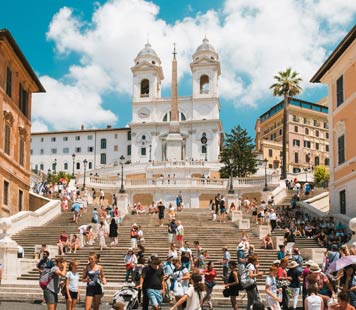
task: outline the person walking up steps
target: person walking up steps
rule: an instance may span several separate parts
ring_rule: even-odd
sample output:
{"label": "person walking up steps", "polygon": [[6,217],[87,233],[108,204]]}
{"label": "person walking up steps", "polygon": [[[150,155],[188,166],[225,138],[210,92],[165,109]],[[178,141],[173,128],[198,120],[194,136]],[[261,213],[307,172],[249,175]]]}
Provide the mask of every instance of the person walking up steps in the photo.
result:
{"label": "person walking up steps", "polygon": [[159,214],[159,223],[160,227],[163,227],[164,216],[165,206],[163,205],[162,200],[160,200],[157,205],[158,210]]}

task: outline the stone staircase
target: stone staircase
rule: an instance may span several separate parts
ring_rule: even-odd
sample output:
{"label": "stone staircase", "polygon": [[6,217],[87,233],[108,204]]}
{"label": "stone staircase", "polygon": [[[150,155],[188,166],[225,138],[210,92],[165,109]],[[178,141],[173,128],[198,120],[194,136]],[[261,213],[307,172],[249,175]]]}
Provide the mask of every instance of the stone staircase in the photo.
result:
{"label": "stone staircase", "polygon": [[[104,267],[105,273],[108,283],[105,288],[104,302],[110,302],[114,293],[124,280],[125,273],[124,256],[130,246],[129,232],[132,224],[136,223],[142,226],[145,240],[145,256],[148,257],[152,254],[157,254],[164,260],[168,252],[167,227],[159,227],[157,217],[146,215],[127,215],[119,229],[119,240],[118,245],[112,248],[107,248],[100,252],[97,244],[80,249],[76,254],[66,254],[65,257],[69,260],[75,257],[80,263],[79,271],[83,270],[88,258],[89,253],[94,251],[101,254],[101,263]],[[230,222],[226,223],[210,222],[210,212],[205,209],[185,209],[177,214],[176,218],[182,221],[185,229],[185,240],[189,240],[193,247],[193,240],[199,240],[202,247],[208,251],[209,260],[214,261],[218,275],[217,280],[218,285],[214,288],[213,299],[214,305],[224,306],[230,305],[229,299],[222,297],[222,267],[219,263],[223,256],[222,246],[226,245],[229,249],[233,260],[236,260],[236,247],[242,235],[242,230],[237,229],[236,225]],[[80,219],[78,225],[71,221],[72,213],[63,213],[42,227],[30,227],[12,237],[25,249],[25,258],[33,258],[34,244],[45,243],[51,245],[55,245],[61,231],[65,230],[68,234],[76,233],[79,225],[90,223],[93,205],[88,210]],[[33,300],[42,298],[42,291],[38,285],[38,271],[34,270],[20,276],[16,285],[1,285],[0,299],[5,300],[19,300],[17,299]],[[250,232],[248,232],[249,242],[255,245],[256,251],[260,258],[260,270],[267,272],[272,263],[277,257],[277,250],[260,250],[260,240]],[[306,247],[316,247],[315,241],[310,239],[297,240],[297,246],[301,248]],[[257,281],[262,293],[264,286],[264,277]],[[245,299],[239,298],[239,305],[245,304]],[[282,230],[275,233],[282,234]],[[250,223],[252,227],[257,224]],[[107,240],[108,246],[111,241]]]}

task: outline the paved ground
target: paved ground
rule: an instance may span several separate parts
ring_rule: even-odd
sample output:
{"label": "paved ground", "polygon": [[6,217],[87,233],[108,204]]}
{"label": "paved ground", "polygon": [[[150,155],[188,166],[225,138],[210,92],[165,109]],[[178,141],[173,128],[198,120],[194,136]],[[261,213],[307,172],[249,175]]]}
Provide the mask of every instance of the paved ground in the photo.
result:
{"label": "paved ground", "polygon": [[[45,305],[37,304],[24,303],[10,302],[1,302],[0,305],[0,309],[3,310],[34,310],[41,309],[45,310],[47,309]],[[106,305],[102,305],[99,310],[110,310],[112,306]],[[64,304],[58,304],[57,309],[58,310],[65,310],[66,308]],[[80,303],[77,307],[77,309],[84,309],[84,303]]]}

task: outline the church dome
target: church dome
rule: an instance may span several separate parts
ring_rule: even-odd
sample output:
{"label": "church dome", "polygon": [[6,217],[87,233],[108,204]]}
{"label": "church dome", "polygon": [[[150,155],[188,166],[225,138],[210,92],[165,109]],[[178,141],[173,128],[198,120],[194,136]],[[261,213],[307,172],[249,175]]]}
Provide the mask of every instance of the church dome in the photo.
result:
{"label": "church dome", "polygon": [[199,46],[198,47],[196,50],[196,52],[204,51],[208,51],[215,52],[216,54],[215,48],[210,44],[208,39],[206,38],[204,38],[203,41],[203,43]]}
{"label": "church dome", "polygon": [[155,51],[152,47],[150,43],[148,41],[145,45],[145,47],[138,53],[137,57],[146,56],[148,55],[158,57]]}

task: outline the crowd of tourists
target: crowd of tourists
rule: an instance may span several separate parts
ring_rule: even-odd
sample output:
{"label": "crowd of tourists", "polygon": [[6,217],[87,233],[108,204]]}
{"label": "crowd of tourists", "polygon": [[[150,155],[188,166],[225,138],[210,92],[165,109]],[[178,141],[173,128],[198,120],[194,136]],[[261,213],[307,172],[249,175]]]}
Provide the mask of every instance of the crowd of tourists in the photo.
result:
{"label": "crowd of tourists", "polygon": [[[135,223],[131,226],[129,234],[130,246],[123,258],[125,266],[125,282],[131,282],[138,291],[138,300],[144,310],[148,310],[149,305],[158,310],[163,302],[169,302],[172,309],[196,310],[205,308],[212,309],[213,305],[211,297],[218,278],[222,278],[224,285],[223,295],[229,298],[233,309],[238,310],[237,296],[247,296],[247,310],[268,308],[274,310],[297,309],[299,299],[302,295],[304,309],[310,310],[323,309],[353,310],[356,305],[356,273],[352,262],[342,268],[335,267],[337,261],[350,259],[356,252],[345,245],[350,235],[343,224],[335,222],[333,218],[324,219],[312,217],[297,205],[300,192],[296,193],[288,206],[275,206],[273,196],[266,202],[247,198],[241,199],[239,203],[228,206],[224,197],[218,193],[209,205],[213,220],[224,224],[234,210],[241,210],[252,215],[252,221],[260,225],[271,225],[271,232],[263,240],[261,246],[267,250],[275,248],[271,237],[279,229],[284,229],[284,243],[280,244],[276,259],[268,268],[267,274],[261,269],[259,257],[249,239],[248,233],[244,232],[238,240],[235,253],[231,253],[227,246],[222,247],[221,260],[217,261],[211,260],[208,252],[198,240],[186,240],[184,233],[184,227],[178,213],[183,210],[184,205],[181,193],[177,194],[176,203],[166,207],[161,200],[150,205],[147,210],[140,204],[133,205],[131,209],[132,214],[157,217],[157,225],[162,227],[167,225],[167,254],[165,259],[155,254],[147,255],[145,251],[145,240],[142,227]],[[112,206],[104,205],[105,195],[101,190],[98,199],[94,189],[91,195],[96,206],[93,211],[91,224],[79,226],[78,235],[68,236],[64,230],[59,237],[58,244],[60,254],[64,254],[65,250],[75,253],[80,247],[98,242],[100,250],[106,247],[105,238],[111,237],[111,246],[117,245],[118,227],[120,223],[116,197],[112,197]],[[77,260],[70,262],[70,272],[63,257],[56,259],[55,264],[48,258],[49,252],[44,250],[38,266],[42,279],[46,269],[51,280],[44,290],[44,297],[50,310],[55,308],[61,288],[60,277],[66,277],[63,293],[67,301],[67,309],[74,309],[79,295],[79,277]],[[94,253],[89,256],[88,263],[80,276],[82,280],[87,283],[85,309],[99,309],[103,286],[106,282],[103,269],[98,262],[98,257]],[[295,244],[296,238],[314,238],[321,246],[326,248],[324,262],[320,265],[310,260],[306,260]],[[81,213],[87,211],[81,205],[80,195],[76,195],[73,205],[78,204],[80,209],[72,207],[73,221],[77,223]],[[124,309],[122,302],[117,302],[113,309]],[[263,277],[264,285],[264,295],[258,287]],[[217,264],[222,266],[222,273],[218,274],[215,268]]]}

